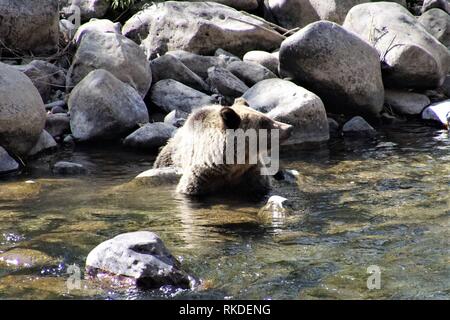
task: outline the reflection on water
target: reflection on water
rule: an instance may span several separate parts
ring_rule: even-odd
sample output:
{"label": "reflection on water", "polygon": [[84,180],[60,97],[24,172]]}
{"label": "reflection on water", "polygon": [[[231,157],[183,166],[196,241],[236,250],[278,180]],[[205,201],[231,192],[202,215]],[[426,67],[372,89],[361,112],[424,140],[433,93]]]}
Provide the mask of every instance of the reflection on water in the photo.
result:
{"label": "reflection on water", "polygon": [[[146,299],[166,297],[185,298],[267,298],[280,299],[351,298],[417,298],[450,299],[449,241],[450,201],[450,140],[447,132],[412,124],[383,131],[378,139],[365,141],[335,140],[319,151],[291,151],[284,153],[283,166],[300,171],[298,186],[282,184],[274,192],[288,198],[296,204],[295,214],[274,225],[259,219],[257,214],[263,203],[253,203],[242,199],[218,198],[194,202],[174,193],[174,186],[134,187],[125,184],[140,172],[150,167],[154,157],[115,149],[79,149],[45,157],[35,161],[27,173],[0,181],[0,253],[14,248],[37,255],[30,265],[20,266],[0,261],[0,298],[87,298]],[[144,292],[133,289],[112,289],[83,280],[81,289],[69,292],[66,285],[68,265],[77,264],[83,269],[87,253],[99,243],[120,233],[138,230],[150,230],[159,234],[173,253],[195,274],[206,281],[208,288],[201,291],[167,292],[163,290]],[[90,170],[88,175],[76,177],[56,177],[49,172],[49,165],[56,160],[72,160],[83,164]],[[381,290],[367,290],[367,269],[371,264],[381,267]]]}

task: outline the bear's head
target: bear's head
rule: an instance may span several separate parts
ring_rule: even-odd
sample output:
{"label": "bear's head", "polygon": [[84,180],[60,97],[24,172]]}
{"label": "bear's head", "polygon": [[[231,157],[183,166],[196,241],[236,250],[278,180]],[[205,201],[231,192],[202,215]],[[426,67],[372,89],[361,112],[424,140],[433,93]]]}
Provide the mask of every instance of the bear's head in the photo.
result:
{"label": "bear's head", "polygon": [[[275,145],[279,145],[290,137],[293,130],[293,126],[274,120],[262,113],[250,108],[244,99],[237,99],[231,107],[225,107],[217,105],[206,106],[196,110],[189,116],[184,125],[176,134],[176,138],[179,143],[177,154],[180,163],[199,164],[211,163],[220,164],[235,164],[256,165],[261,156],[265,157],[273,149]],[[275,134],[278,133],[278,140]]]}
{"label": "bear's head", "polygon": [[280,143],[286,141],[291,135],[293,130],[293,126],[285,123],[274,120],[264,114],[249,107],[249,106],[246,100],[238,97],[232,107],[223,107],[220,111],[220,116],[225,128],[234,130],[241,129],[244,131],[251,129],[258,130],[263,129],[267,130],[269,142],[272,130],[279,130],[279,135]]}

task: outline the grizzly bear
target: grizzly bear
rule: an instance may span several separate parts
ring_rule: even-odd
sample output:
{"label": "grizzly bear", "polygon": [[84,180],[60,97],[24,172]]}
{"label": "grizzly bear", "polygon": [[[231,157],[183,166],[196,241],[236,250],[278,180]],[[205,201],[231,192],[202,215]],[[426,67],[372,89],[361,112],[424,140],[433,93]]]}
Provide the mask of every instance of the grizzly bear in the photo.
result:
{"label": "grizzly bear", "polygon": [[[206,106],[196,110],[189,116],[184,125],[166,145],[161,151],[154,164],[154,168],[171,167],[181,168],[182,175],[177,187],[178,192],[189,195],[198,196],[218,192],[244,193],[259,197],[266,194],[271,187],[267,175],[261,174],[265,164],[261,162],[260,150],[252,149],[249,136],[245,136],[245,143],[250,144],[245,149],[245,155],[237,155],[236,132],[246,133],[250,131],[267,133],[266,151],[270,151],[271,147],[267,140],[271,141],[271,133],[275,131],[279,140],[275,143],[280,143],[288,139],[293,129],[291,125],[276,121],[249,107],[245,99],[239,98],[230,108],[217,105]],[[254,134],[257,139],[257,145],[261,144],[260,135]],[[230,145],[232,152],[230,156]]]}

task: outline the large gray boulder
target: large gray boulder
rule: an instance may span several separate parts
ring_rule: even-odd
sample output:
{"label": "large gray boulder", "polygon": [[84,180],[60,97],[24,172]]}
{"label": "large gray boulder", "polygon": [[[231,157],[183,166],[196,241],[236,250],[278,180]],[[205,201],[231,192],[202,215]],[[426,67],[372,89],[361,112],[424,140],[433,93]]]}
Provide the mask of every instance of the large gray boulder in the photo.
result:
{"label": "large gray boulder", "polygon": [[0,146],[0,175],[3,174],[13,172],[19,169],[19,165],[7,152],[4,148]]}
{"label": "large gray boulder", "polygon": [[188,113],[197,108],[207,105],[216,103],[216,101],[213,97],[189,87],[177,81],[170,79],[158,81],[151,89],[150,94],[151,102],[166,112],[170,112],[174,110],[179,110]]}
{"label": "large gray boulder", "polygon": [[374,46],[379,54],[383,69],[383,79],[386,87],[415,88],[436,88],[441,85],[450,69],[450,54],[447,48],[431,35],[426,30],[408,10],[397,3],[378,2],[358,5],[350,10],[343,25],[348,30],[354,32]]}
{"label": "large gray boulder", "polygon": [[68,73],[67,78],[67,86],[69,89],[75,86],[86,76],[92,71],[96,69],[104,69],[110,72],[118,79],[130,85],[137,90],[142,97],[146,95],[152,83],[152,77],[150,64],[141,48],[135,43],[129,39],[117,33],[104,33],[93,31],[83,36]]}
{"label": "large gray boulder", "polygon": [[167,54],[151,61],[151,66],[153,81],[155,83],[161,80],[168,79],[172,79],[180,82],[195,89],[202,91],[208,91],[209,89],[208,85],[195,73],[187,67],[178,59],[172,55]]}
{"label": "large gray boulder", "polygon": [[0,41],[7,47],[14,50],[25,51],[31,51],[36,54],[44,53],[48,53],[56,50],[59,38],[59,21],[58,0],[40,0],[37,6],[35,1],[25,0],[0,0],[0,16],[1,20],[0,27]]}
{"label": "large gray boulder", "polygon": [[73,5],[79,7],[81,21],[88,21],[92,18],[99,18],[103,17],[106,13],[110,5],[108,0],[59,0],[61,7],[62,12],[69,16],[73,14],[73,8],[70,7]]}
{"label": "large gray boulder", "polygon": [[450,48],[450,15],[442,10],[440,9],[432,9],[427,11],[419,17],[418,21],[424,26],[426,30],[444,45],[448,48]]}
{"label": "large gray boulder", "polygon": [[91,19],[89,22],[85,23],[78,28],[73,38],[74,44],[79,45],[83,37],[90,32],[109,33],[121,34],[122,25],[118,22],[115,23],[107,19]]}
{"label": "large gray boulder", "polygon": [[421,10],[422,13],[424,13],[428,11],[429,10],[436,9],[434,8],[439,9],[445,11],[446,13],[450,13],[450,5],[447,0],[424,0],[423,3]]}
{"label": "large gray boulder", "polygon": [[66,77],[65,70],[55,65],[45,61],[41,60],[34,60],[26,65],[15,66],[15,68],[22,72],[29,77],[35,86],[38,90],[44,102],[46,102],[50,99],[52,91],[57,89],[61,90],[65,87]]}
{"label": "large gray boulder", "polygon": [[114,278],[126,277],[130,284],[148,288],[158,288],[165,285],[170,285],[183,288],[190,288],[195,281],[193,277],[189,276],[186,272],[181,269],[181,265],[165,246],[161,239],[154,233],[146,231],[140,231],[119,235],[100,244],[91,251],[87,257],[86,262],[86,271],[92,277],[96,277],[102,274]]}
{"label": "large gray boulder", "polygon": [[148,56],[152,59],[171,50],[185,50],[193,53],[209,55],[213,53],[218,47],[236,54],[243,54],[248,51],[257,49],[266,50],[272,50],[278,47],[284,37],[278,33],[271,30],[269,25],[259,19],[254,18],[224,5],[211,2],[185,2],[170,1],[162,3],[158,3],[138,13],[128,20],[122,30],[123,34],[144,46]]}
{"label": "large gray boulder", "polygon": [[349,10],[356,5],[370,1],[368,0],[269,0],[264,2],[267,8],[272,14],[276,21],[282,26],[291,29],[298,27],[301,28],[313,22],[320,20],[326,20],[341,24],[342,24]]}
{"label": "large gray boulder", "polygon": [[154,123],[148,123],[143,126],[125,138],[123,142],[124,145],[130,147],[142,149],[150,149],[148,150],[156,149],[166,144],[168,140],[172,137],[176,130],[174,126],[161,122],[156,122]]}
{"label": "large gray boulder", "polygon": [[378,54],[376,50],[356,35],[331,22],[321,21],[309,25],[288,38],[282,43],[279,54],[280,62],[280,72],[281,76],[293,78],[297,83],[320,96],[325,104],[326,109],[331,112],[351,114],[365,114],[376,116],[382,110],[384,98],[384,91]]}
{"label": "large gray boulder", "polygon": [[275,120],[290,124],[294,126],[294,131],[286,144],[299,144],[307,142],[320,142],[329,140],[329,132],[327,116],[323,103],[319,97],[313,93],[289,81],[278,79],[269,79],[260,82],[248,90],[243,96],[252,108],[264,113]]}
{"label": "large gray boulder", "polygon": [[41,133],[44,128],[46,115],[43,101],[38,91],[29,78],[24,74],[10,66],[0,63],[0,144],[10,151],[19,155],[26,155],[36,143]]}
{"label": "large gray boulder", "polygon": [[119,80],[106,70],[100,69],[92,72],[86,77],[75,87],[70,96],[68,103],[71,116],[70,121],[71,130],[74,138],[82,141],[91,140],[107,140],[118,138],[142,124],[149,122],[149,117],[146,105],[138,93],[129,85]]}

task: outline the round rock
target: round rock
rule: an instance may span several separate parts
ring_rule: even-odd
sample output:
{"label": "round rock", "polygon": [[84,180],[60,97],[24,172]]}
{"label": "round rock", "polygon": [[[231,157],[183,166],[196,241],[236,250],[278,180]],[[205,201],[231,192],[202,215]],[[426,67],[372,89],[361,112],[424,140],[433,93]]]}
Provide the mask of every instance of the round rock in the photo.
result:
{"label": "round rock", "polygon": [[0,62],[0,145],[6,148],[10,151],[19,155],[26,155],[36,143],[41,133],[44,128],[46,116],[44,103],[38,91],[29,78],[24,74],[14,68]]}
{"label": "round rock", "polygon": [[70,124],[73,135],[75,139],[83,141],[92,140],[110,140],[118,138],[142,124],[148,123],[149,117],[146,105],[136,90],[129,85],[121,81],[105,70],[99,69],[92,72],[77,85],[72,92],[68,102],[70,113]]}
{"label": "round rock", "polygon": [[161,239],[154,233],[146,231],[138,231],[119,235],[100,244],[90,252],[86,260],[86,270],[89,275],[95,277],[101,274],[113,277],[127,277],[135,285],[148,288],[158,288],[165,285],[170,285],[183,288],[190,288],[194,279],[181,269],[180,264],[167,249]]}
{"label": "round rock", "polygon": [[384,98],[384,89],[378,53],[373,47],[353,33],[347,31],[335,23],[323,21],[310,24],[286,39],[282,44],[280,50],[280,76],[292,78],[300,85],[320,96],[323,101],[328,112],[349,114],[378,116],[382,109]]}

